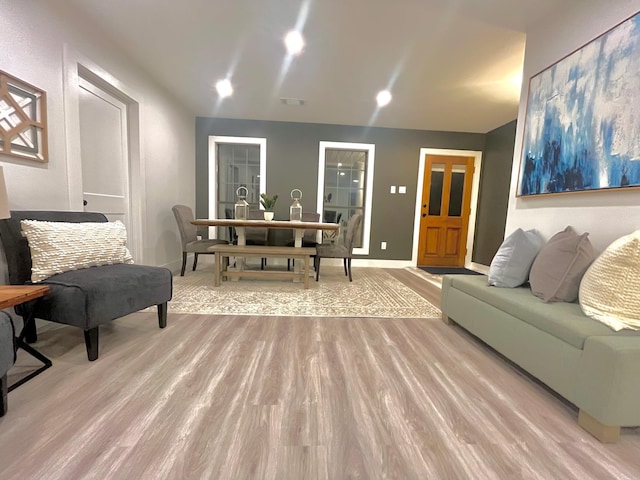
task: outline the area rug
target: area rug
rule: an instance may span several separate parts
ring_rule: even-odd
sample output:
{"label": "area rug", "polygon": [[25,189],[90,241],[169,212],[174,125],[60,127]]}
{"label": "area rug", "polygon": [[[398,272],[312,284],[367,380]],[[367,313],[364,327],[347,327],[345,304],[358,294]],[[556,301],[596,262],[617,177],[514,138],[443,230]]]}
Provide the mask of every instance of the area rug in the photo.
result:
{"label": "area rug", "polygon": [[311,281],[309,289],[305,291],[302,284],[284,280],[260,280],[242,279],[238,281],[223,281],[220,287],[213,287],[213,268],[208,266],[193,272],[187,272],[184,277],[174,276],[173,298],[169,303],[169,313],[180,313],[281,316],[377,317],[402,318],[433,318],[441,316],[440,310],[382,269],[376,268],[358,268],[353,270],[353,282],[349,282],[341,267],[323,267],[319,282]]}

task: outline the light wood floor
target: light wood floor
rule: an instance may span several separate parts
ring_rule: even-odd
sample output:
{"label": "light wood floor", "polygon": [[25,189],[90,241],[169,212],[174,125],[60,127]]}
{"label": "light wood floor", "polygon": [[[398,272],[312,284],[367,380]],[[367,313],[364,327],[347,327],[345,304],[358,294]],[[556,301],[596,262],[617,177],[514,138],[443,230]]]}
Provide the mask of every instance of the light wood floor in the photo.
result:
{"label": "light wood floor", "polygon": [[[0,479],[340,479],[640,479],[640,431],[626,428],[617,445],[602,445],[577,426],[575,409],[526,376],[460,328],[445,325],[438,319],[327,318],[170,315],[167,329],[158,330],[155,314],[138,312],[101,329],[100,360],[87,362],[81,330],[47,325],[35,346],[53,359],[54,367],[9,394],[9,413],[0,420]],[[411,273],[399,272],[397,278],[437,299],[437,291]]]}

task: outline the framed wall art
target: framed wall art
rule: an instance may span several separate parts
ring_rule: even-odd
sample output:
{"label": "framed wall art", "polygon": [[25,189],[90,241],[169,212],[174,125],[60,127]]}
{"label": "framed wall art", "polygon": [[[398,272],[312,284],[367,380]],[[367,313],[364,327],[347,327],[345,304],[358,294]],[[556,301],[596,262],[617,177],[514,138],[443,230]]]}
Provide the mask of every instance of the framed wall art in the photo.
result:
{"label": "framed wall art", "polygon": [[531,78],[529,84],[519,175],[518,196],[525,196],[611,189],[640,186],[640,12]]}
{"label": "framed wall art", "polygon": [[0,153],[15,157],[43,162],[48,162],[47,141],[46,100],[46,92],[0,70]]}

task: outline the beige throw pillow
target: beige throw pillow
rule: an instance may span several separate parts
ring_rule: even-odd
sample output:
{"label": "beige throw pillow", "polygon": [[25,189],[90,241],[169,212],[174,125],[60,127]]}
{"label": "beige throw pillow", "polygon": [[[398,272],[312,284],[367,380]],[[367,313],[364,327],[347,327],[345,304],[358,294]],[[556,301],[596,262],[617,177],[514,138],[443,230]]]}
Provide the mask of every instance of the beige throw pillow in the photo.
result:
{"label": "beige throw pillow", "polygon": [[122,263],[134,263],[126,246],[127,236],[124,224],[120,221],[112,222],[92,222],[78,223],[54,222],[31,220],[21,220],[22,233],[28,239],[32,260],[32,282],[39,282],[53,275],[65,272],[95,266]]}
{"label": "beige throw pillow", "polygon": [[584,313],[588,316],[604,323],[616,331],[625,328],[640,330],[640,273],[640,230],[613,242],[592,264],[583,277],[579,291],[579,303]]}
{"label": "beige throw pillow", "polygon": [[564,230],[555,234],[541,249],[532,265],[529,278],[532,293],[546,302],[572,302],[577,299],[580,282],[585,272],[596,256],[588,237],[588,232],[579,236],[571,226],[567,226]]}

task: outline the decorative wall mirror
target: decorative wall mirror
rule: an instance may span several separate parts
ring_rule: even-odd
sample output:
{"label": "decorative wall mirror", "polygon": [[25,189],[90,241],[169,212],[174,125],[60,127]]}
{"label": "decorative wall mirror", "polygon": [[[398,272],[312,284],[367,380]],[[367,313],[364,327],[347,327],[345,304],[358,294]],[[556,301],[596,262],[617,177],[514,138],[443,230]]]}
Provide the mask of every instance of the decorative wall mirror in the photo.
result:
{"label": "decorative wall mirror", "polygon": [[0,70],[0,153],[23,159],[27,159],[42,162],[48,162],[47,139],[46,106],[46,92]]}

